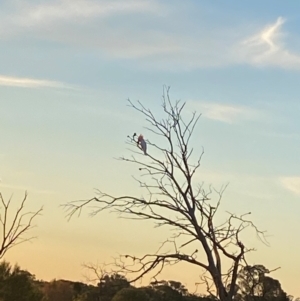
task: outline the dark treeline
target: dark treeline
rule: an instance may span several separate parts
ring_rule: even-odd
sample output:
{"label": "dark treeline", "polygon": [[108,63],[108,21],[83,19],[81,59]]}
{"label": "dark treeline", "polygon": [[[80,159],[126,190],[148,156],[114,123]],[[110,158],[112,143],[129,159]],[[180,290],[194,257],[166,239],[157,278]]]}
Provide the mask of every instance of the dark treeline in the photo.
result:
{"label": "dark treeline", "polygon": [[[65,280],[54,280],[49,282],[36,280],[34,275],[22,269],[18,266],[12,266],[7,262],[4,261],[0,263],[0,300],[3,301],[105,301],[209,301],[216,300],[208,294],[204,295],[189,292],[184,285],[179,282],[171,280],[167,280],[152,282],[148,286],[140,287],[134,287],[124,276],[117,274],[107,275],[103,275],[96,285],[91,285],[84,283]],[[264,266],[259,265],[245,267],[240,271],[235,293],[234,299],[240,301],[290,301],[295,298],[286,294],[283,290],[279,281],[268,276],[269,272]]]}

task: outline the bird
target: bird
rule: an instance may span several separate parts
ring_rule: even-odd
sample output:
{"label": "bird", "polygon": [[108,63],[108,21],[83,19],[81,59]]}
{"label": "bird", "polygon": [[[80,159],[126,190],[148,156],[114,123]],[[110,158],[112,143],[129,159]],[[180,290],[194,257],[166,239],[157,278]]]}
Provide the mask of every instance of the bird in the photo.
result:
{"label": "bird", "polygon": [[146,151],[147,149],[147,145],[144,139],[142,134],[140,134],[138,138],[138,144],[140,144],[141,148],[146,156],[147,153]]}
{"label": "bird", "polygon": [[[135,138],[137,135],[135,132],[132,136],[131,140],[134,142],[135,142]],[[128,137],[129,137],[129,136],[128,135]]]}

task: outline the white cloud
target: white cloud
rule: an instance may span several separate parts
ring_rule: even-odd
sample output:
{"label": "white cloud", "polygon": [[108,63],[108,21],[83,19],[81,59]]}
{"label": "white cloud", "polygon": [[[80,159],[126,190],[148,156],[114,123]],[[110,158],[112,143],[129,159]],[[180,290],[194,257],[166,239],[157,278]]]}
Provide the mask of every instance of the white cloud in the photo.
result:
{"label": "white cloud", "polygon": [[242,120],[249,120],[259,118],[262,113],[251,108],[245,106],[231,105],[217,103],[203,102],[192,101],[188,102],[188,106],[194,110],[201,112],[203,116],[209,119],[216,120],[221,122],[230,123],[230,124],[238,122]]}
{"label": "white cloud", "polygon": [[296,54],[291,52],[283,42],[284,33],[282,31],[282,27],[286,20],[279,16],[275,23],[267,26],[262,30],[258,33],[246,39],[240,43],[238,52],[240,53],[242,61],[253,65],[260,66],[275,66],[287,69],[300,69],[300,54]]}
{"label": "white cloud", "polygon": [[235,120],[244,112],[244,109],[237,107],[225,105],[215,104],[205,104],[204,106],[203,104],[204,110],[204,111],[203,115],[208,118],[211,119],[220,121],[228,123],[232,123]]}
{"label": "white cloud", "polygon": [[64,20],[75,18],[90,18],[102,16],[106,16],[117,13],[121,13],[122,14],[130,12],[150,11],[153,9],[150,2],[142,1],[102,1],[98,2],[94,1],[78,0],[62,0],[55,3],[43,5],[39,5],[35,7],[29,8],[29,14],[26,16],[25,21],[31,20],[34,23],[32,24],[43,23],[47,21]]}
{"label": "white cloud", "polygon": [[58,0],[54,1],[50,1],[47,3],[35,4],[30,1],[16,2],[18,4],[13,7],[14,11],[13,14],[6,19],[10,24],[12,26],[22,27],[26,28],[31,27],[37,27],[50,24],[57,25],[57,22],[64,21],[70,21],[82,23],[86,20],[102,17],[102,18],[114,15],[145,12],[152,13],[159,12],[158,6],[154,1],[140,0],[129,0],[125,1],[119,0],[110,1],[104,0],[97,1],[93,0]]}
{"label": "white cloud", "polygon": [[[13,37],[26,36],[29,41],[36,40],[48,41],[68,45],[75,48],[97,50],[100,56],[104,55],[109,59],[140,59],[138,66],[149,68],[176,70],[181,69],[194,69],[199,67],[212,65],[217,66],[228,62],[228,47],[224,45],[224,30],[210,32],[208,36],[206,30],[201,27],[193,27],[193,31],[185,20],[186,16],[182,14],[180,2],[168,6],[156,0],[109,0],[52,0],[37,4],[32,1],[13,1],[9,11],[0,14],[0,38],[9,39]],[[141,23],[141,12],[145,17]],[[137,18],[132,17],[131,14],[136,14]],[[225,40],[232,39],[226,35]],[[180,20],[174,24],[174,19]]]}
{"label": "white cloud", "polygon": [[25,88],[40,88],[44,87],[55,88],[64,88],[73,89],[75,88],[71,86],[61,82],[45,80],[35,79],[29,78],[11,77],[3,75],[0,75],[0,86],[22,87]]}
{"label": "white cloud", "polygon": [[[112,1],[102,0],[97,1],[93,0],[55,0],[44,3],[36,4],[29,1],[17,2],[12,2],[19,4],[11,6],[11,12],[1,15],[0,11],[0,38],[8,38],[25,35],[30,38],[46,40],[53,42],[70,45],[76,48],[95,49],[109,58],[116,59],[133,59],[146,57],[160,54],[167,55],[176,51],[181,47],[175,37],[171,37],[168,33],[161,31],[158,32],[147,27],[140,26],[130,14],[136,14],[139,20],[142,13],[146,13],[147,17],[156,16],[166,16],[168,10],[164,9],[164,5],[154,0],[116,0]],[[120,19],[120,15],[125,17]]]}
{"label": "white cloud", "polygon": [[[283,68],[300,68],[300,54],[293,53],[283,42],[284,35],[282,30],[285,20],[280,16],[276,22],[263,28],[249,27],[249,22],[242,24],[235,24],[235,27],[211,27],[201,19],[196,23],[185,21],[189,14],[182,13],[182,9],[178,2],[171,6],[155,0],[109,0],[53,0],[36,3],[32,1],[16,1],[10,6],[12,11],[0,12],[0,38],[25,37],[29,41],[44,40],[70,46],[76,49],[87,49],[98,52],[100,56],[105,56],[109,59],[124,59],[139,60],[137,65],[147,69],[178,70],[189,70],[207,67],[218,67],[232,65],[247,64],[255,66],[275,66]],[[142,23],[140,16],[142,12],[144,14]],[[190,10],[189,6],[185,6],[185,10]],[[131,15],[136,14],[137,18]],[[174,23],[174,19],[179,21]]]}
{"label": "white cloud", "polygon": [[282,186],[286,189],[290,191],[299,196],[300,196],[300,177],[282,177],[278,180],[280,180]]}

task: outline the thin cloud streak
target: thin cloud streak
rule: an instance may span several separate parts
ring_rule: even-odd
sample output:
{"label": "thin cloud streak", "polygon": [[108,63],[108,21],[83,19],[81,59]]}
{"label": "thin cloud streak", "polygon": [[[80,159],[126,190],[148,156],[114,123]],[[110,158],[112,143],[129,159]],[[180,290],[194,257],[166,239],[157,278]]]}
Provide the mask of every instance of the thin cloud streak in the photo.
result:
{"label": "thin cloud streak", "polygon": [[293,193],[298,196],[300,196],[300,175],[299,177],[295,176],[297,177],[283,177],[279,178],[279,180],[282,186],[287,190]]}
{"label": "thin cloud streak", "polygon": [[141,1],[129,1],[125,2],[121,1],[115,1],[113,4],[111,1],[107,1],[100,3],[93,1],[85,1],[79,0],[75,1],[65,0],[54,4],[40,5],[31,9],[29,14],[26,19],[26,21],[31,20],[35,24],[40,23],[44,23],[45,21],[62,20],[70,19],[79,17],[86,18],[91,18],[110,15],[117,13],[121,13],[122,14],[130,12],[152,11],[151,6],[149,2]]}
{"label": "thin cloud streak", "polygon": [[159,7],[154,1],[140,0],[116,1],[110,1],[72,0],[60,0],[58,1],[52,1],[48,3],[36,5],[29,2],[30,1],[25,1],[20,5],[15,6],[14,18],[9,18],[12,25],[24,27],[37,27],[43,25],[51,24],[61,21],[81,22],[90,20],[96,18],[103,18],[121,14],[121,15],[133,13],[141,13],[145,12],[150,13],[159,13],[160,11]]}
{"label": "thin cloud streak", "polygon": [[15,190],[19,190],[26,191],[30,193],[53,195],[51,194],[57,194],[57,192],[49,190],[41,190],[31,187],[17,185],[7,184],[3,183],[2,179],[0,182],[0,186],[1,188],[5,188]]}
{"label": "thin cloud streak", "polygon": [[198,111],[202,113],[203,117],[213,120],[230,124],[236,123],[242,120],[248,120],[257,119],[261,117],[262,113],[258,111],[248,107],[244,106],[230,105],[217,103],[203,102],[192,101],[188,102],[188,106],[194,110]]}
{"label": "thin cloud streak", "polygon": [[3,75],[0,75],[0,86],[14,87],[29,88],[53,88],[72,89],[76,89],[76,87],[74,86],[68,85],[64,83],[55,81],[43,80],[30,78],[14,77],[7,76]]}

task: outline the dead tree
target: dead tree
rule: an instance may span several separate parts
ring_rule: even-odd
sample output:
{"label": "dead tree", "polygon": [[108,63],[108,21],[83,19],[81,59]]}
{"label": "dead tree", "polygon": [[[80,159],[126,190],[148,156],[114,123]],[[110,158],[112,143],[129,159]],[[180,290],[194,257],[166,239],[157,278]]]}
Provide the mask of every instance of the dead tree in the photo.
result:
{"label": "dead tree", "polygon": [[12,197],[7,201],[5,201],[2,194],[0,192],[0,239],[1,237],[0,246],[0,259],[4,257],[8,250],[15,246],[25,242],[33,239],[35,237],[27,237],[27,233],[34,227],[33,222],[36,217],[41,213],[43,209],[42,207],[36,211],[26,211],[25,206],[27,198],[27,191],[25,194],[19,206],[14,210],[12,209],[13,205],[12,201]]}
{"label": "dead tree", "polygon": [[[264,241],[264,232],[260,231],[246,216],[251,213],[239,215],[229,212],[221,222],[217,215],[225,187],[218,191],[211,188],[205,189],[203,185],[197,185],[194,180],[196,173],[200,166],[203,150],[193,164],[193,149],[190,145],[191,138],[200,116],[195,111],[187,122],[183,117],[185,104],[178,101],[173,104],[169,97],[169,88],[164,89],[162,106],[165,118],[160,120],[138,100],[136,105],[129,100],[129,105],[144,116],[149,125],[146,129],[153,137],[158,137],[159,143],[147,140],[148,148],[146,155],[142,151],[136,141],[136,135],[128,136],[128,143],[134,147],[132,156],[128,158],[123,157],[119,159],[139,166],[140,178],[134,178],[145,191],[145,196],[141,197],[130,195],[115,196],[99,191],[97,196],[91,199],[71,202],[64,205],[70,218],[76,213],[80,214],[82,208],[91,204],[95,206],[90,215],[95,215],[104,210],[111,210],[119,213],[121,217],[142,220],[153,220],[158,227],[165,226],[169,227],[177,233],[167,240],[156,253],[137,257],[130,255],[121,256],[116,263],[121,270],[135,274],[132,281],[136,281],[148,273],[154,273],[154,277],[158,275],[166,265],[173,265],[181,261],[198,267],[203,271],[202,280],[206,284],[208,292],[223,301],[231,301],[235,295],[238,270],[245,264],[245,254],[252,250],[243,244],[241,234],[247,228],[256,232],[259,238]],[[172,251],[163,249],[167,243],[172,243]],[[217,193],[215,202],[213,200],[213,193]]]}

